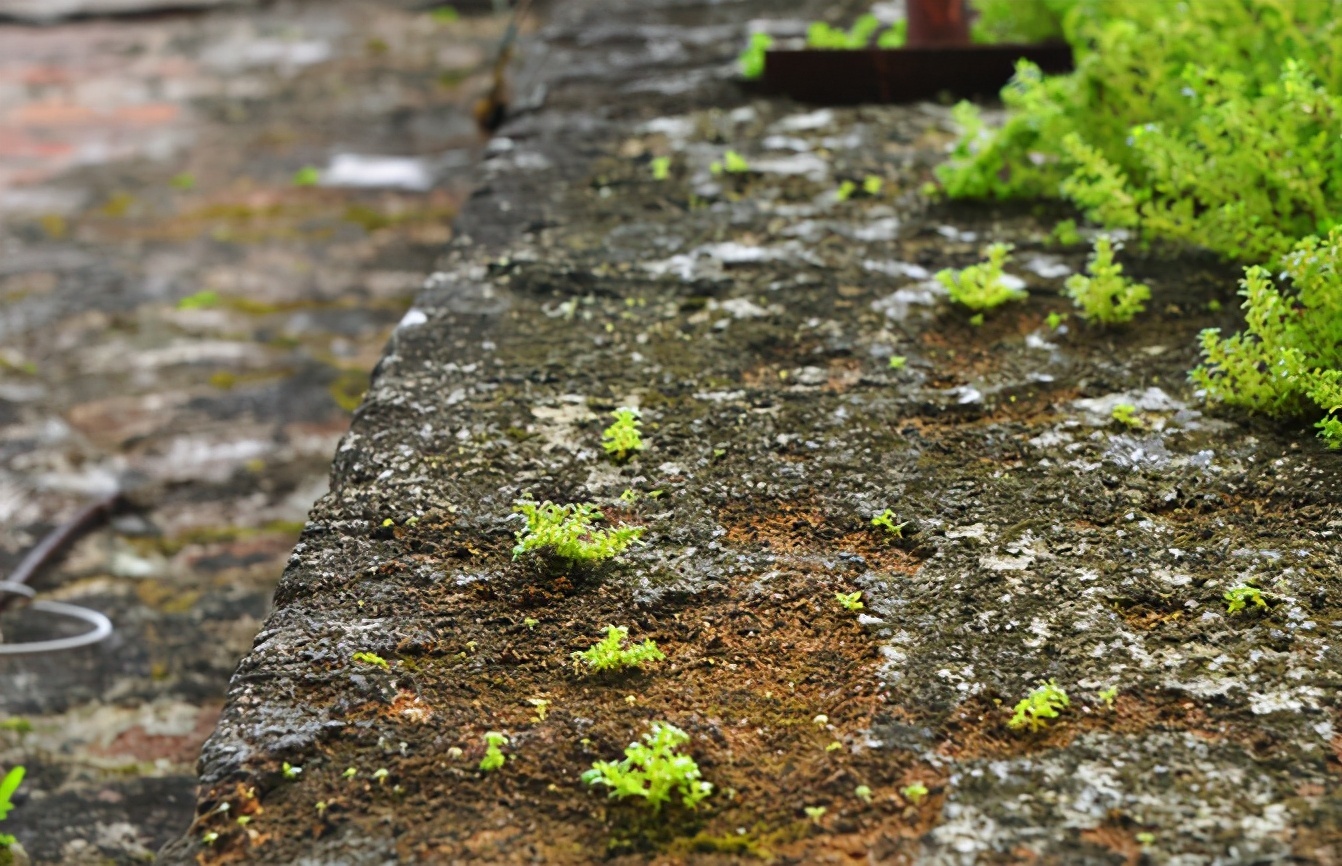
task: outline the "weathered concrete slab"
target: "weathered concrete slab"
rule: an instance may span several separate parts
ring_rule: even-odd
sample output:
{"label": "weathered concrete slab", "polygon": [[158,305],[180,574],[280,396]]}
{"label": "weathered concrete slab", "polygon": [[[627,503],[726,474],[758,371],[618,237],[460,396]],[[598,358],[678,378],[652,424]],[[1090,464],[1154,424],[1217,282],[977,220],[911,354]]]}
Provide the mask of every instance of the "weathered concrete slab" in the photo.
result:
{"label": "weathered concrete slab", "polygon": [[[560,4],[522,81],[544,89],[544,104],[510,123],[491,145],[457,240],[391,342],[276,595],[276,609],[235,676],[225,710],[203,753],[199,822],[163,862],[725,862],[771,854],[788,862],[1329,863],[1342,839],[1338,778],[1339,579],[1337,461],[1299,430],[1206,415],[1185,382],[1200,328],[1230,324],[1234,270],[1201,257],[1131,256],[1129,271],[1154,287],[1153,313],[1127,332],[1047,327],[1063,278],[1084,264],[1085,249],[1052,249],[1045,238],[1058,213],[932,206],[918,192],[950,138],[939,106],[825,111],[751,98],[731,84],[731,60],[758,5],[590,2]],[[512,556],[514,500],[528,491],[540,499],[598,502],[608,518],[645,526],[645,543],[605,570],[556,575]],[[714,795],[695,812],[671,809],[653,817],[590,790],[578,777],[595,759],[611,759],[658,718],[682,727]],[[1032,298],[974,324],[946,305],[929,273],[975,260],[982,242],[1011,240]],[[613,623],[658,643],[668,660],[644,673],[602,679],[580,675],[569,661]],[[626,465],[612,464],[599,445],[609,411],[623,404],[642,408],[649,447]],[[1071,705],[1039,732],[1010,729],[1011,707],[1044,679],[1067,689]],[[1230,615],[1222,594],[1244,581],[1261,586],[1269,608]],[[507,765],[489,775],[477,770],[489,729],[508,734]],[[716,177],[709,169],[732,148],[754,169]],[[838,185],[882,177],[880,193],[841,199]],[[870,524],[885,508],[909,524],[899,539]],[[1134,404],[1140,428],[1112,419],[1117,404]],[[858,591],[866,608],[845,611],[834,593]],[[653,179],[650,158],[670,157],[670,177]],[[383,657],[386,669],[354,660],[362,651]]]}

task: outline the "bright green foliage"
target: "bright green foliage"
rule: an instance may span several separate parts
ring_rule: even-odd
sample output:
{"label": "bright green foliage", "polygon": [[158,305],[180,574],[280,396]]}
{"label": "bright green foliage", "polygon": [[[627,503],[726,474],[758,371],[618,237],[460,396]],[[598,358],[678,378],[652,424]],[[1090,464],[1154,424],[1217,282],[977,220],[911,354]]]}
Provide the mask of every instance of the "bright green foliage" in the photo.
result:
{"label": "bright green foliage", "polygon": [[640,666],[645,662],[665,660],[664,655],[653,640],[647,639],[641,644],[624,645],[628,635],[628,628],[621,626],[607,626],[607,636],[584,652],[575,652],[571,655],[576,662],[585,662],[590,671],[599,672]]}
{"label": "bright green foliage", "polygon": [[489,731],[484,736],[486,751],[479,765],[479,769],[485,772],[492,772],[503,767],[506,762],[506,757],[501,750],[502,746],[508,744],[508,738],[500,732],[494,731]]}
{"label": "bright green foliage", "polygon": [[890,508],[878,515],[873,516],[870,524],[874,527],[884,528],[889,534],[895,537],[902,538],[902,531],[907,522],[898,524],[894,523],[895,514]]}
{"label": "bright green foliage", "polygon": [[320,181],[320,171],[316,168],[312,166],[305,166],[297,171],[293,177],[292,181],[295,186],[305,187],[317,185]]}
{"label": "bright green foliage", "polygon": [[671,161],[670,157],[663,156],[653,158],[650,163],[651,173],[655,181],[664,181],[668,179],[670,174]]}
{"label": "bright green foliage", "polygon": [[387,661],[380,656],[374,653],[366,651],[359,651],[352,654],[352,661],[377,666],[386,670],[390,669]]}
{"label": "bright green foliage", "polygon": [[622,406],[611,415],[616,421],[603,431],[602,444],[607,453],[617,461],[623,461],[636,452],[644,450],[645,446],[640,433],[641,420],[639,410]]}
{"label": "bright green foliage", "polygon": [[749,165],[746,159],[740,154],[733,150],[729,150],[724,153],[723,160],[723,169],[729,173],[744,173],[749,171]]}
{"label": "bright green foliage", "polygon": [[1028,43],[1060,39],[1063,35],[1062,18],[1076,4],[1076,0],[970,0],[970,5],[979,13],[971,28],[971,37],[974,42],[985,43],[1023,42]]}
{"label": "bright green foliage", "polygon": [[292,780],[297,779],[303,771],[302,766],[295,766],[286,761],[282,765],[282,774],[285,779]]}
{"label": "bright green foliage", "polygon": [[738,66],[743,77],[747,79],[757,79],[763,76],[766,60],[765,56],[768,49],[772,47],[774,39],[766,33],[753,33],[748,46],[738,58]]}
{"label": "bright green foliage", "polygon": [[873,197],[879,196],[884,186],[884,181],[881,177],[873,175],[867,175],[862,182],[862,191],[867,195]]}
{"label": "bright green foliage", "polygon": [[1047,720],[1057,718],[1060,710],[1070,706],[1070,701],[1065,691],[1057,686],[1056,682],[1051,680],[1043,683],[1015,706],[1013,715],[1008,724],[1011,729],[1029,728],[1032,732],[1046,727]]}
{"label": "bright green foliage", "polygon": [[985,263],[970,266],[958,272],[946,268],[934,276],[948,291],[952,300],[976,311],[991,310],[1009,301],[1023,299],[1027,295],[1026,291],[1011,284],[1010,280],[1004,279],[1003,267],[1009,259],[1013,245],[1005,243],[993,243],[984,250],[987,259]]}
{"label": "bright green foliage", "polygon": [[872,789],[868,785],[860,784],[854,790],[854,796],[869,805],[872,801],[873,795]]}
{"label": "bright green foliage", "polygon": [[1137,416],[1136,411],[1136,407],[1132,404],[1117,404],[1112,409],[1110,414],[1113,420],[1131,429],[1143,429],[1145,425]]}
{"label": "bright green foliage", "polygon": [[1063,219],[1056,224],[1051,234],[1052,241],[1061,246],[1073,246],[1082,243],[1083,238],[1079,231],[1075,220]]}
{"label": "bright green foliage", "polygon": [[[0,820],[4,820],[13,807],[12,797],[20,785],[26,773],[25,766],[15,766],[6,773],[0,781]],[[11,834],[0,834],[0,849],[8,848],[17,841]]]}
{"label": "bright green foliage", "polygon": [[644,528],[623,525],[607,530],[595,529],[593,523],[604,518],[596,504],[586,503],[560,505],[547,501],[540,503],[525,499],[515,502],[513,512],[524,515],[527,525],[515,534],[517,542],[513,549],[514,560],[532,551],[546,551],[573,564],[591,565],[613,558],[640,539]]}
{"label": "bright green foliage", "polygon": [[1046,325],[1052,330],[1058,330],[1066,320],[1068,316],[1064,313],[1060,313],[1056,312],[1050,312],[1046,318]]}
{"label": "bright green foliage", "polygon": [[220,302],[219,294],[212,290],[203,290],[178,300],[177,308],[183,310],[212,308]]}
{"label": "bright green foliage", "polygon": [[873,14],[861,15],[848,32],[823,22],[813,22],[807,27],[806,42],[809,48],[842,50],[866,48],[872,37],[880,27],[880,22]]}
{"label": "bright green foliage", "polygon": [[1114,705],[1118,692],[1118,686],[1113,686],[1098,692],[1098,697],[1108,708],[1112,709]]}
{"label": "bright green foliage", "polygon": [[902,369],[906,366],[907,360],[906,356],[898,355],[891,355],[888,360],[888,365],[889,369],[896,370]]}
{"label": "bright green foliage", "polygon": [[923,783],[919,782],[915,782],[901,789],[901,795],[912,804],[916,806],[928,795],[929,791]]}
{"label": "bright green foliage", "polygon": [[1082,318],[1108,325],[1128,322],[1145,308],[1144,304],[1150,297],[1150,288],[1144,284],[1135,283],[1122,276],[1123,266],[1113,260],[1113,243],[1108,236],[1100,235],[1095,240],[1093,254],[1087,266],[1088,276],[1076,274],[1068,278],[1065,284],[1067,293],[1080,309]]}
{"label": "bright green foliage", "polygon": [[846,610],[855,612],[864,609],[864,605],[860,599],[862,594],[861,590],[850,593],[835,592],[835,600]]}
{"label": "bright green foliage", "polygon": [[1266,609],[1268,606],[1260,590],[1252,586],[1242,585],[1228,590],[1223,597],[1228,604],[1227,612],[1233,614],[1241,611],[1251,604],[1256,607]]}
{"label": "bright green foliage", "polygon": [[1245,331],[1223,339],[1218,329],[1205,330],[1201,335],[1203,362],[1192,374],[1192,379],[1205,390],[1209,398],[1276,416],[1292,416],[1322,411],[1325,416],[1315,425],[1331,447],[1342,447],[1342,422],[1337,415],[1342,406],[1342,230],[1334,230],[1325,242],[1310,236],[1283,258],[1283,270],[1290,283],[1279,286],[1265,267],[1247,267],[1240,294],[1244,297]]}
{"label": "bright green foliage", "polygon": [[877,47],[883,49],[895,49],[903,47],[907,40],[907,21],[903,19],[895,22],[877,37]]}
{"label": "bright green foliage", "polygon": [[807,806],[802,809],[809,819],[815,824],[819,825],[822,818],[827,812],[827,807],[821,806]]}
{"label": "bright green foliage", "polygon": [[656,812],[677,792],[683,805],[692,809],[712,792],[712,784],[702,780],[697,763],[687,755],[676,753],[676,749],[689,741],[689,736],[681,730],[665,722],[652,722],[650,733],[644,735],[641,742],[631,743],[625,750],[625,759],[619,762],[598,761],[580,777],[589,785],[607,785],[610,798],[642,797]]}
{"label": "bright green foliage", "polygon": [[1342,20],[1333,3],[1310,0],[1188,0],[1183,3],[1077,0],[1070,4],[1048,0],[989,0],[984,7],[1001,7],[1005,16],[1021,21],[1027,7],[1044,6],[1057,13],[1078,60],[1075,73],[1046,77],[1032,64],[1021,62],[1014,81],[1002,93],[1010,114],[1003,128],[988,133],[974,108],[964,103],[954,113],[964,133],[939,176],[951,197],[1067,197],[1079,205],[1088,217],[1109,226],[1137,227],[1146,235],[1180,239],[1236,258],[1272,262],[1305,235],[1325,232],[1342,217],[1342,67],[1336,47],[1342,39]]}
{"label": "bright green foliage", "polygon": [[842,202],[850,199],[853,194],[857,189],[857,184],[850,180],[843,180],[840,184],[835,194],[837,200]]}

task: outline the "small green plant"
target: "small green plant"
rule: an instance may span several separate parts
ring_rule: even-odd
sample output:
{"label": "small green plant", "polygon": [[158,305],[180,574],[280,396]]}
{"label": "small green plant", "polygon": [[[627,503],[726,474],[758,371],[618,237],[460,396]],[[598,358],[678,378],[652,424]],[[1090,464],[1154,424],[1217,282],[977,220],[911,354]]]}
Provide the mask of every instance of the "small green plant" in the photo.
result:
{"label": "small green plant", "polygon": [[888,535],[894,538],[903,538],[903,528],[908,525],[907,521],[903,523],[895,524],[895,513],[890,509],[886,509],[885,511],[872,517],[871,524],[873,527],[884,528]]}
{"label": "small green plant", "polygon": [[659,181],[664,181],[668,179],[670,175],[671,161],[670,157],[662,156],[652,158],[650,165],[651,172],[654,180]]}
{"label": "small green plant", "polygon": [[1067,313],[1060,313],[1055,311],[1049,313],[1046,319],[1046,323],[1049,328],[1054,331],[1058,330],[1068,317]]}
{"label": "small green plant", "polygon": [[1227,591],[1223,596],[1228,605],[1227,613],[1234,614],[1244,610],[1250,605],[1266,610],[1268,606],[1261,591],[1257,588],[1246,585],[1240,585]]}
{"label": "small green plant", "polygon": [[1088,276],[1073,274],[1065,283],[1067,293],[1081,311],[1082,318],[1108,325],[1128,322],[1145,309],[1144,305],[1151,295],[1150,288],[1144,284],[1135,283],[1122,276],[1123,266],[1113,260],[1114,246],[1109,236],[1099,235],[1094,242],[1093,253],[1087,266]]}
{"label": "small green plant", "polygon": [[349,779],[353,779],[358,775],[358,771],[356,767],[351,766],[346,769],[342,774],[343,778]]}
{"label": "small green plant", "polygon": [[1024,299],[1027,295],[1017,279],[1004,273],[1003,267],[1009,261],[1013,245],[1006,243],[993,243],[984,250],[986,261],[981,264],[971,265],[958,272],[951,269],[943,269],[935,275],[936,280],[945,286],[952,300],[980,313],[997,307],[1010,301]]}
{"label": "small green plant", "polygon": [[857,184],[850,180],[843,180],[840,184],[835,193],[836,200],[841,202],[849,200],[857,189]]}
{"label": "small green plant", "polygon": [[305,166],[297,171],[293,177],[292,182],[294,186],[305,187],[315,186],[320,182],[321,176],[320,170],[312,166]]}
{"label": "small green plant", "polygon": [[[0,821],[5,820],[13,807],[12,798],[23,780],[26,770],[24,766],[15,766],[8,771],[0,781]],[[0,834],[0,849],[10,848],[17,840],[10,834]]]}
{"label": "small green plant", "polygon": [[296,780],[302,773],[304,769],[300,766],[295,766],[285,760],[282,765],[282,775],[287,780]]}
{"label": "small green plant", "polygon": [[0,721],[0,731],[6,731],[22,735],[32,732],[33,728],[32,724],[27,718],[20,716],[11,716]]}
{"label": "small green plant", "polygon": [[539,624],[539,620],[531,617],[525,617],[522,624],[529,630],[534,630],[535,626]]}
{"label": "small green plant", "polygon": [[615,421],[603,431],[602,440],[603,448],[615,461],[623,461],[646,447],[640,432],[641,417],[638,409],[627,407],[620,407],[611,414]]}
{"label": "small green plant", "polygon": [[202,290],[180,299],[177,304],[177,308],[181,310],[204,309],[211,308],[218,305],[221,299],[218,293],[212,290]]}
{"label": "small green plant", "polygon": [[1131,429],[1144,429],[1145,425],[1137,415],[1137,408],[1132,404],[1121,403],[1114,406],[1111,411],[1111,418],[1118,423]]}
{"label": "small green plant", "polygon": [[665,660],[664,655],[653,640],[649,639],[640,644],[625,645],[628,635],[628,628],[611,625],[606,628],[606,637],[585,651],[572,653],[575,663],[585,663],[588,669],[594,672],[600,672],[640,666],[646,662]]}
{"label": "small green plant", "polygon": [[220,834],[216,831],[210,831],[203,832],[201,839],[202,845],[211,846],[220,839]]}
{"label": "small green plant", "polygon": [[524,498],[515,503],[513,512],[524,515],[526,525],[516,533],[516,544],[513,549],[514,560],[533,551],[545,551],[574,565],[593,565],[613,558],[638,541],[644,530],[622,524],[609,530],[596,529],[593,523],[604,518],[600,509],[592,503],[560,505],[546,501],[541,504]]}
{"label": "small green plant", "polygon": [[880,176],[870,175],[865,177],[862,183],[862,190],[867,196],[876,197],[880,195],[884,187],[884,181]]}
{"label": "small green plant", "polygon": [[378,655],[374,653],[366,651],[359,651],[352,654],[352,660],[355,662],[377,666],[389,671],[389,665],[387,661]]}
{"label": "small green plant", "polygon": [[807,816],[814,824],[819,825],[822,819],[827,812],[827,807],[821,806],[807,806],[802,809]]}
{"label": "small green plant", "polygon": [[854,796],[866,804],[871,804],[873,797],[873,793],[871,788],[864,784],[859,784],[854,790]]}
{"label": "small green plant", "polygon": [[733,150],[727,150],[724,154],[722,160],[713,162],[710,166],[710,170],[713,175],[718,175],[724,172],[731,174],[744,174],[750,171],[749,163],[741,154]]}
{"label": "small green plant", "polygon": [[891,355],[888,360],[888,368],[892,370],[899,370],[904,368],[907,363],[907,357],[900,355]]}
{"label": "small green plant", "polygon": [[689,741],[689,736],[677,727],[665,722],[653,722],[649,733],[644,735],[641,742],[631,743],[625,750],[625,759],[619,762],[597,761],[581,777],[586,784],[608,786],[610,798],[640,797],[656,812],[675,794],[679,794],[681,803],[691,810],[712,793],[713,785],[702,780],[698,765],[690,756],[677,753],[677,749]]}
{"label": "small green plant", "polygon": [[1054,243],[1061,246],[1074,246],[1083,243],[1083,238],[1079,231],[1075,220],[1069,219],[1063,219],[1056,224],[1050,236]]}
{"label": "small green plant", "polygon": [[430,17],[435,23],[444,24],[456,23],[460,18],[460,14],[456,8],[450,5],[438,6],[430,10]]}
{"label": "small green plant", "polygon": [[927,787],[921,782],[914,782],[907,786],[901,788],[901,795],[912,804],[916,806],[928,795],[929,791]]}
{"label": "small green plant", "polygon": [[171,178],[170,184],[173,188],[186,191],[194,188],[196,184],[196,179],[191,173],[181,173]]}
{"label": "small green plant", "polygon": [[1030,692],[1028,696],[1016,704],[1012,718],[1008,721],[1008,726],[1013,729],[1027,728],[1032,731],[1037,731],[1047,726],[1047,721],[1058,717],[1060,710],[1070,706],[1070,701],[1065,691],[1056,685],[1055,681],[1049,680]]}
{"label": "small green plant", "polygon": [[1108,709],[1113,709],[1118,692],[1118,686],[1112,686],[1098,692],[1098,696]]}
{"label": "small green plant", "polygon": [[753,33],[747,47],[738,58],[738,67],[743,78],[750,80],[759,79],[764,75],[766,60],[766,52],[772,47],[774,40],[768,33]]}
{"label": "small green plant", "polygon": [[[852,27],[846,31],[824,22],[814,22],[807,27],[806,39],[807,47],[826,50],[856,50],[868,48],[873,37],[881,27],[879,19],[873,14],[864,14],[857,19]],[[879,48],[886,49],[902,47],[906,39],[907,21],[901,20],[877,35],[876,43]]]}
{"label": "small green plant", "polygon": [[508,738],[503,734],[497,731],[488,731],[484,736],[486,747],[485,753],[479,764],[479,769],[487,773],[495,771],[503,767],[506,762],[506,757],[500,748],[508,743]]}
{"label": "small green plant", "polygon": [[835,592],[835,600],[845,609],[852,612],[860,611],[864,609],[864,605],[860,598],[863,592],[859,591],[849,593]]}

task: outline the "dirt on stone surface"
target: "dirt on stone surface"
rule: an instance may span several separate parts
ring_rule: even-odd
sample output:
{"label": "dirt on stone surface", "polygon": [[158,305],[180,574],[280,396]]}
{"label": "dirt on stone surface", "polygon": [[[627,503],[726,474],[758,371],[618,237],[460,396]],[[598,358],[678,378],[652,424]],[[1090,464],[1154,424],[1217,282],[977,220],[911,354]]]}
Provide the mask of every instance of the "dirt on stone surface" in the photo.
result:
{"label": "dirt on stone surface", "polygon": [[[182,14],[84,20],[45,27],[0,24],[0,575],[89,500],[124,490],[126,506],[33,583],[42,599],[74,602],[108,614],[117,632],[100,646],[65,654],[0,659],[0,767],[25,764],[29,775],[5,824],[38,863],[142,863],[191,824],[199,747],[218,719],[227,681],[269,610],[272,593],[313,502],[326,490],[331,456],[388,338],[448,239],[482,142],[471,103],[489,84],[487,67],[506,22],[490,15],[433,16],[414,3],[321,0]],[[48,638],[61,622],[12,609],[0,616],[4,640]],[[314,187],[294,183],[307,165],[318,171]]]}
{"label": "dirt on stone surface", "polygon": [[[952,138],[948,109],[934,105],[828,110],[762,97],[734,84],[731,60],[765,6],[594,1],[559,4],[519,76],[524,110],[492,142],[458,236],[390,344],[276,594],[276,609],[236,674],[220,723],[204,749],[197,823],[161,857],[168,863],[425,862],[1332,863],[1342,856],[1337,630],[1340,626],[1337,461],[1307,430],[1207,409],[1187,382],[1201,328],[1235,326],[1235,268],[1189,250],[1126,248],[1123,264],[1154,291],[1150,310],[1129,328],[1106,330],[1048,316],[1070,312],[1061,282],[1085,265],[1087,248],[1052,245],[1055,208],[946,205],[919,193]],[[642,543],[596,571],[551,570],[513,553],[516,499],[597,503],[610,521],[643,526]],[[614,760],[656,720],[679,726],[713,793],[694,810],[615,801],[579,779],[595,760]],[[992,240],[1011,241],[1030,299],[990,312],[979,327],[948,304],[932,273],[972,263]],[[632,674],[591,676],[572,662],[610,624],[656,642],[667,658]],[[615,406],[639,407],[648,447],[623,464],[604,454],[600,436]],[[1036,732],[1010,727],[1014,706],[1045,680],[1066,690],[1071,703]],[[1266,605],[1231,614],[1223,595],[1238,584],[1259,587]],[[480,771],[488,730],[506,735],[504,767]],[[882,178],[879,194],[838,197],[840,181]],[[751,167],[737,176],[711,171],[730,148]],[[888,508],[905,527],[898,538],[870,521]],[[817,10],[798,7],[797,19],[768,26],[797,32]],[[839,605],[838,593],[861,592],[861,611]],[[652,158],[671,159],[668,179],[653,178]],[[1114,419],[1121,404],[1134,406],[1134,424]]]}

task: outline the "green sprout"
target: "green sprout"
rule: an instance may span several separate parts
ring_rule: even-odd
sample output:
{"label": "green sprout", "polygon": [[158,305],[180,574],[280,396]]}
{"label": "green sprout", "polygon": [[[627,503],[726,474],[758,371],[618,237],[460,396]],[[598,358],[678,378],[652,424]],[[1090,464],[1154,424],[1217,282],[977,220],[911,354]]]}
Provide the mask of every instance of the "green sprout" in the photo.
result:
{"label": "green sprout", "polygon": [[912,804],[916,806],[928,795],[929,791],[927,787],[921,782],[915,782],[902,788],[900,792],[902,796]]}
{"label": "green sprout", "polygon": [[1014,730],[1028,727],[1030,731],[1037,731],[1047,726],[1047,720],[1057,718],[1060,710],[1070,706],[1070,701],[1065,691],[1056,685],[1055,681],[1049,680],[1030,692],[1028,696],[1016,704],[1013,715],[1007,725]]}
{"label": "green sprout", "polygon": [[862,592],[858,591],[851,593],[835,592],[835,600],[846,610],[854,612],[864,609],[864,605],[860,599]]}
{"label": "green sprout", "polygon": [[213,845],[220,838],[220,834],[216,831],[205,831],[201,837],[201,841],[204,845],[209,846]]}
{"label": "green sprout", "polygon": [[1006,243],[994,243],[985,248],[986,262],[969,266],[958,272],[951,269],[944,269],[935,274],[935,279],[947,288],[951,300],[979,313],[993,309],[1007,302],[1025,298],[1028,292],[1011,282],[1017,278],[1004,274],[1003,267],[1009,260],[1013,245]]}
{"label": "green sprout", "polygon": [[379,785],[384,785],[386,780],[390,774],[386,768],[379,768],[372,774],[372,778],[377,781]]}
{"label": "green sprout", "polygon": [[485,754],[479,764],[479,769],[485,772],[492,772],[504,766],[506,758],[500,747],[509,743],[508,738],[502,733],[495,731],[490,731],[484,734],[486,746]]}
{"label": "green sprout", "polygon": [[713,162],[710,166],[711,174],[718,175],[724,172],[731,174],[741,174],[748,173],[750,169],[748,162],[742,155],[733,150],[729,150],[724,153],[722,160]]}
{"label": "green sprout", "polygon": [[13,716],[0,720],[0,731],[6,731],[16,733],[20,735],[30,733],[33,729],[33,725],[27,718],[20,716]]}
{"label": "green sprout", "polygon": [[1108,325],[1128,322],[1145,309],[1144,303],[1152,296],[1148,285],[1133,282],[1122,275],[1123,266],[1114,261],[1114,246],[1109,236],[1101,235],[1095,239],[1092,255],[1087,265],[1088,277],[1076,273],[1065,281],[1066,292],[1080,309],[1082,318]]}
{"label": "green sprout", "polygon": [[297,779],[303,771],[302,766],[295,766],[286,761],[282,765],[282,774],[285,779],[290,780]]}
{"label": "green sprout", "polygon": [[381,667],[385,670],[389,670],[389,665],[386,660],[373,652],[363,651],[359,651],[352,655],[352,661]]}
{"label": "green sprout", "polygon": [[525,516],[526,526],[515,534],[517,542],[513,549],[514,560],[532,551],[546,551],[575,565],[591,565],[613,558],[638,541],[644,529],[623,524],[608,530],[595,529],[592,524],[604,518],[596,504],[586,503],[560,505],[546,501],[540,504],[526,498],[515,502],[513,511]]}
{"label": "green sprout", "polygon": [[582,780],[589,785],[604,785],[610,788],[609,797],[614,798],[641,797],[655,811],[660,811],[661,805],[669,800],[673,793],[678,793],[684,806],[691,809],[712,793],[713,785],[702,780],[698,765],[690,756],[676,753],[678,748],[689,741],[689,736],[677,727],[665,722],[653,722],[649,733],[644,735],[641,742],[631,743],[625,750],[625,759],[619,762],[601,761],[594,762],[591,769],[582,774]]}
{"label": "green sprout", "polygon": [[[5,820],[13,807],[12,798],[23,780],[26,770],[24,766],[15,766],[8,771],[0,781],[0,821]],[[17,841],[12,835],[0,834],[0,849],[7,849]]]}
{"label": "green sprout", "polygon": [[871,804],[873,797],[873,793],[871,788],[864,784],[859,784],[854,790],[854,796],[866,804]]}
{"label": "green sprout", "polygon": [[1241,585],[1228,590],[1223,596],[1224,600],[1228,603],[1227,612],[1233,614],[1243,611],[1250,604],[1258,608],[1267,609],[1268,606],[1261,591],[1257,588],[1246,585]]}
{"label": "green sprout", "polygon": [[1147,846],[1153,845],[1156,841],[1156,835],[1148,831],[1136,833],[1134,838],[1140,845]]}
{"label": "green sprout", "polygon": [[836,200],[841,202],[849,200],[853,194],[857,189],[857,184],[849,179],[842,181],[835,194]]}
{"label": "green sprout", "polygon": [[1061,246],[1073,246],[1079,244],[1084,240],[1078,230],[1075,220],[1065,219],[1056,224],[1051,234],[1052,241]]}
{"label": "green sprout", "polygon": [[1136,414],[1137,410],[1135,406],[1131,404],[1122,403],[1114,406],[1111,411],[1111,418],[1122,425],[1131,429],[1144,429],[1145,425]]}
{"label": "green sprout", "polygon": [[653,158],[650,163],[651,173],[655,181],[664,181],[668,179],[670,174],[671,161],[670,157],[663,156]]}
{"label": "green sprout", "polygon": [[862,183],[862,189],[865,194],[872,197],[879,196],[884,186],[884,180],[878,176],[870,175],[865,177]]}
{"label": "green sprout", "polygon": [[807,816],[814,824],[819,825],[821,820],[828,810],[823,806],[807,806],[802,809]]}
{"label": "green sprout", "polygon": [[345,770],[342,774],[343,778],[349,779],[353,779],[358,775],[358,771],[356,767],[351,766]]}
{"label": "green sprout", "polygon": [[743,77],[749,80],[761,78],[765,72],[766,53],[773,44],[773,39],[768,33],[753,33],[750,38],[748,46],[738,58],[738,66]]}
{"label": "green sprout", "polygon": [[522,624],[529,630],[534,630],[535,626],[539,624],[539,620],[531,617],[525,617]]}
{"label": "green sprout", "polygon": [[628,636],[627,627],[610,625],[606,630],[606,637],[585,651],[571,653],[575,663],[585,663],[588,669],[594,672],[600,672],[640,666],[646,662],[665,660],[664,655],[653,640],[649,639],[640,644],[631,644],[625,649],[624,644]]}
{"label": "green sprout", "polygon": [[294,186],[305,187],[316,186],[320,181],[321,175],[319,170],[312,166],[305,166],[297,171],[291,180]]}
{"label": "green sprout", "polygon": [[1061,326],[1068,318],[1068,314],[1064,313],[1055,312],[1049,313],[1046,319],[1046,323],[1049,328],[1054,331],[1058,330]]}
{"label": "green sprout", "polygon": [[204,290],[180,299],[177,304],[177,309],[181,310],[204,309],[219,305],[220,297],[217,292],[210,290]]}
{"label": "green sprout", "polygon": [[172,187],[181,190],[190,190],[194,188],[196,184],[196,179],[191,173],[181,173],[172,177],[169,183]]}
{"label": "green sprout", "polygon": [[[872,38],[880,28],[880,21],[876,16],[869,13],[858,17],[851,30],[845,31],[823,22],[814,22],[808,26],[806,35],[807,47],[830,50],[852,50],[867,48]],[[879,46],[883,48],[899,46],[890,44],[894,37]]]}
{"label": "green sprout", "polygon": [[895,514],[891,509],[887,509],[879,515],[872,516],[871,525],[874,527],[883,527],[889,535],[896,538],[902,538],[903,528],[909,524],[906,522],[897,524],[894,522]]}
{"label": "green sprout", "polygon": [[617,461],[623,461],[634,453],[644,450],[646,446],[640,433],[641,417],[639,410],[629,407],[620,407],[611,414],[615,421],[603,431],[602,438],[603,447],[610,456]]}
{"label": "green sprout", "polygon": [[891,355],[888,360],[888,368],[892,370],[898,370],[902,369],[906,366],[907,360],[906,356],[898,355]]}
{"label": "green sprout", "polygon": [[429,14],[431,18],[435,23],[444,24],[456,23],[460,17],[458,10],[449,4],[431,9]]}
{"label": "green sprout", "polygon": [[1118,692],[1118,686],[1113,686],[1098,692],[1098,696],[1108,709],[1113,709]]}

